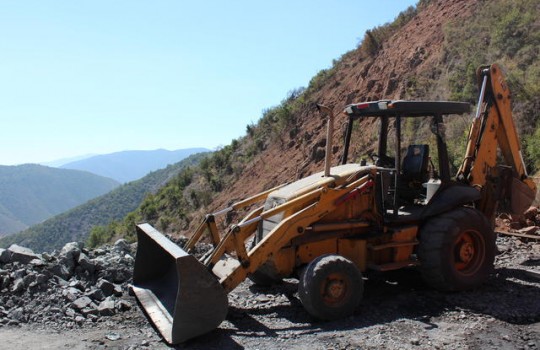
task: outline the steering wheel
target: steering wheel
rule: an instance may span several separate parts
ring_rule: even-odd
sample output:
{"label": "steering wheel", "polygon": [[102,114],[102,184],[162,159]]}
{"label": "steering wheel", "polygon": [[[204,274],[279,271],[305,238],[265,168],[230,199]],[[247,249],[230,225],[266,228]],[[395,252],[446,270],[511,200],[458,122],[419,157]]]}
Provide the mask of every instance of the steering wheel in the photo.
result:
{"label": "steering wheel", "polygon": [[369,156],[374,164],[377,166],[388,168],[393,168],[395,164],[395,159],[391,157],[385,155],[381,156],[375,153],[370,153]]}

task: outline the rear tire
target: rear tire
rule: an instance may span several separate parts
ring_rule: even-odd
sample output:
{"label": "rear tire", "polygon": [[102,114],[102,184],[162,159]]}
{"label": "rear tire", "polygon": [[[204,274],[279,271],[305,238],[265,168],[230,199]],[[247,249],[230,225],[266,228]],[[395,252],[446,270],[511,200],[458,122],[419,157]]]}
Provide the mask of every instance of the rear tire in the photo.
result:
{"label": "rear tire", "polygon": [[433,218],[422,227],[420,233],[420,242],[418,250],[418,256],[421,263],[420,270],[426,283],[439,290],[446,291],[455,291],[468,289],[476,287],[485,282],[493,270],[493,266],[496,248],[495,241],[495,235],[488,221],[480,211],[470,208],[462,207]]}
{"label": "rear tire", "polygon": [[327,320],[332,320],[342,318],[353,314],[356,308],[360,302],[363,294],[363,282],[361,273],[351,261],[339,255],[324,255],[317,258],[310,263],[300,276],[299,285],[299,298],[307,312],[318,319]]}

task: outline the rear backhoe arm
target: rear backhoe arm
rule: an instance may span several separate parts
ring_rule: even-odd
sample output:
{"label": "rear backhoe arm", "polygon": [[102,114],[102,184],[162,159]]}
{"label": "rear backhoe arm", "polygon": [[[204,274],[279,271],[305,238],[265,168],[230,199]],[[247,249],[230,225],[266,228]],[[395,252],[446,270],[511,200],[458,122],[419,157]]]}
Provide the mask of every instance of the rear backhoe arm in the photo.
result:
{"label": "rear backhoe arm", "polygon": [[[488,217],[492,216],[500,199],[511,195],[511,210],[517,213],[522,212],[531,204],[536,192],[536,185],[528,176],[522,156],[519,138],[511,111],[511,93],[505,81],[502,71],[498,65],[481,66],[477,72],[478,81],[480,86],[480,94],[476,114],[471,126],[464,162],[458,171],[457,176],[458,180],[465,182],[481,191],[482,197],[479,204],[479,208]],[[507,166],[511,167],[512,177],[506,181],[497,167],[497,146],[498,146]]]}

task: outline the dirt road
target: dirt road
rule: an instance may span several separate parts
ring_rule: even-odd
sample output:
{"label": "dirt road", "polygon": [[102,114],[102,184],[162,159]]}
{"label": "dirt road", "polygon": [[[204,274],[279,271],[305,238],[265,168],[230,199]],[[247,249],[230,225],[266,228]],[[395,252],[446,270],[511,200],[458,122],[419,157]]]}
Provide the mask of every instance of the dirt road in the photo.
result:
{"label": "dirt road", "polygon": [[[178,349],[409,349],[540,349],[540,277],[535,273],[528,273],[527,270],[540,272],[540,244],[536,242],[525,242],[512,237],[498,237],[498,248],[500,252],[496,259],[496,271],[482,288],[461,293],[441,293],[430,289],[423,284],[419,273],[414,270],[368,275],[363,302],[351,318],[333,322],[316,322],[304,311],[296,295],[297,281],[292,279],[271,288],[258,287],[247,281],[229,295],[230,308],[227,319],[213,332],[180,345]],[[0,349],[168,349],[136,307],[127,312],[116,315],[103,322],[90,322],[64,330],[52,330],[41,324],[28,324],[18,327],[0,326]]]}

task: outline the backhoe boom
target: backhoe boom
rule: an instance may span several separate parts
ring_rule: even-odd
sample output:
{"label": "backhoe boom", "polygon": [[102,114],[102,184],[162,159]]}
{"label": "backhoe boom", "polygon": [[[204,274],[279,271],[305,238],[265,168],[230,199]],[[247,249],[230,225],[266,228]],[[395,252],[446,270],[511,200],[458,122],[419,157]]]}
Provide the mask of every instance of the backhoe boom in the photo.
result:
{"label": "backhoe boom", "polygon": [[[495,64],[488,66],[483,66],[478,69],[477,74],[481,92],[478,103],[476,115],[471,126],[464,161],[457,174],[457,179],[481,190],[482,196],[478,207],[488,218],[493,215],[497,207],[498,202],[506,197],[511,197],[510,210],[516,213],[521,213],[530,205],[536,192],[536,185],[528,176],[522,155],[519,138],[511,111],[511,93],[499,66]],[[505,180],[503,172],[497,165],[497,149],[499,149],[506,163],[510,167],[512,174],[511,178]]]}

